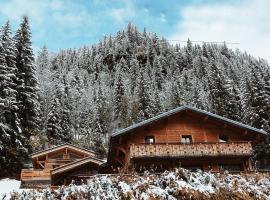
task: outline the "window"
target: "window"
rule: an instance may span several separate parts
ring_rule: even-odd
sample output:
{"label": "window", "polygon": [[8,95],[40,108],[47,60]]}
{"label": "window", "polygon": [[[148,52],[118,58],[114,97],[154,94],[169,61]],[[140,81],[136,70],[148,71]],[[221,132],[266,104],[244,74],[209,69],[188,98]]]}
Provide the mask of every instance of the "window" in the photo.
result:
{"label": "window", "polygon": [[228,137],[226,136],[219,136],[219,142],[223,143],[228,142]]}
{"label": "window", "polygon": [[192,141],[192,136],[190,135],[182,135],[181,142],[182,143],[191,143]]}
{"label": "window", "polygon": [[147,144],[151,144],[155,143],[155,139],[154,136],[149,136],[145,137],[145,143]]}

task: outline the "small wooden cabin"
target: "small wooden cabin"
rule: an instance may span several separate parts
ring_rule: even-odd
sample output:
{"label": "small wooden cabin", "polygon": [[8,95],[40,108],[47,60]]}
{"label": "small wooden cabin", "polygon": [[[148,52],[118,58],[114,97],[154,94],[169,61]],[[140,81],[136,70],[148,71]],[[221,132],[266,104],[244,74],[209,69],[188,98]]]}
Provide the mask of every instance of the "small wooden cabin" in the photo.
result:
{"label": "small wooden cabin", "polygon": [[223,170],[236,171],[249,171],[253,169],[250,160],[254,146],[266,136],[266,132],[238,122],[195,108],[188,106],[182,106],[119,131],[113,134],[110,139],[109,151],[107,165],[113,171],[118,171],[126,173],[133,171],[142,172],[146,169],[153,169],[156,171],[161,171],[175,167],[182,167],[192,169],[200,169],[205,171],[209,170],[218,172]]}
{"label": "small wooden cabin", "polygon": [[22,169],[21,174],[21,187],[25,188],[40,187],[45,187],[48,185],[53,185],[53,186],[70,184],[71,180],[80,180],[88,177],[94,174],[98,173],[99,168],[104,162],[104,161],[96,157],[95,153],[89,150],[74,145],[66,144],[61,145],[32,154],[32,159],[33,169]]}

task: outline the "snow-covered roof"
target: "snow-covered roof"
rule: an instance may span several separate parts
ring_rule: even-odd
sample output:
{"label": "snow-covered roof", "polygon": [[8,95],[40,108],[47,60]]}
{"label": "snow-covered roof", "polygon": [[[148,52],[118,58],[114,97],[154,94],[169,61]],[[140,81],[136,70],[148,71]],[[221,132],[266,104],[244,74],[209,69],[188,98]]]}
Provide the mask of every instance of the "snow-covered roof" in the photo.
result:
{"label": "snow-covered roof", "polygon": [[44,150],[38,151],[32,154],[32,158],[40,156],[46,154],[50,152],[59,150],[65,148],[75,149],[76,150],[86,154],[92,155],[96,154],[92,151],[78,146],[68,143],[63,143],[65,144],[58,145]]}
{"label": "snow-covered roof", "polygon": [[160,120],[177,113],[182,112],[180,111],[190,110],[194,112],[200,113],[216,119],[219,120],[226,122],[235,126],[237,126],[244,129],[259,133],[264,134],[264,135],[268,133],[267,132],[263,130],[255,128],[245,124],[226,118],[209,112],[193,107],[192,107],[188,105],[184,105],[169,111],[161,114],[154,117],[141,122],[133,125],[126,128],[113,133],[111,137],[115,137],[123,134],[128,133],[136,129],[150,124],[156,121]]}

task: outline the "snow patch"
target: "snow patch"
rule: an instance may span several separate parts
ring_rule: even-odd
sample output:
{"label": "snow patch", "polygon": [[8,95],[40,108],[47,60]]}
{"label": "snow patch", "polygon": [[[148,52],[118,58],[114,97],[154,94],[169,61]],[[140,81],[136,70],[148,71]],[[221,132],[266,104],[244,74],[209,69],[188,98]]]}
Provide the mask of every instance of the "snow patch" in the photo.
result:
{"label": "snow patch", "polygon": [[0,199],[9,199],[10,197],[10,193],[14,191],[19,190],[21,182],[17,180],[11,179],[1,179],[0,182]]}

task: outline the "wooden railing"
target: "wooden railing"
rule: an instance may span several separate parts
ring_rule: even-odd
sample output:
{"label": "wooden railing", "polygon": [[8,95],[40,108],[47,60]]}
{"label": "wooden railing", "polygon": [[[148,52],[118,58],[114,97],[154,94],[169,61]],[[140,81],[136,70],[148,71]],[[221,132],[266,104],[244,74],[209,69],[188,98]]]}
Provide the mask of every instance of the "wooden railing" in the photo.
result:
{"label": "wooden railing", "polygon": [[21,180],[46,180],[50,179],[50,171],[42,170],[36,170],[26,169],[22,169],[21,174]]}
{"label": "wooden railing", "polygon": [[228,142],[226,143],[190,143],[186,144],[180,143],[166,143],[144,144],[131,144],[130,149],[130,158],[141,157],[191,157],[224,156],[250,156],[252,153],[252,147],[250,142]]}
{"label": "wooden railing", "polygon": [[77,159],[48,159],[47,158],[46,163],[55,163],[64,164],[75,161]]}

